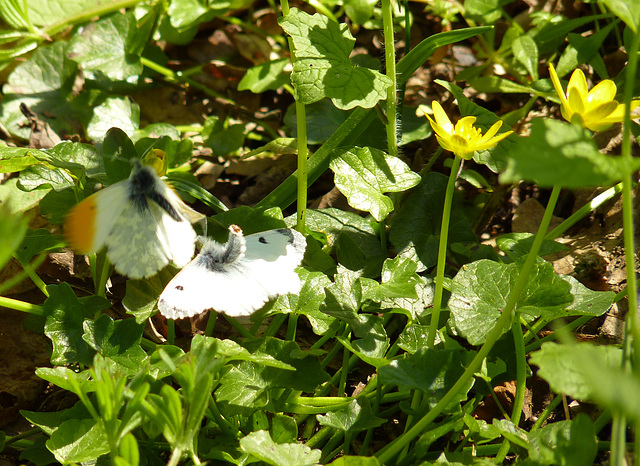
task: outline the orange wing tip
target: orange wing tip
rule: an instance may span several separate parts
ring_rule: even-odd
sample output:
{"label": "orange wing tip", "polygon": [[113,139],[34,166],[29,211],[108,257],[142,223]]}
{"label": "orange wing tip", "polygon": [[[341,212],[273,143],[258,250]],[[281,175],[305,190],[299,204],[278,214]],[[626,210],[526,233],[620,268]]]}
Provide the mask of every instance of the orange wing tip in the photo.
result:
{"label": "orange wing tip", "polygon": [[94,243],[96,232],[96,228],[95,223],[97,211],[97,206],[92,195],[78,204],[68,213],[65,220],[64,231],[65,238],[72,249],[82,254],[87,254],[95,252],[94,247]]}

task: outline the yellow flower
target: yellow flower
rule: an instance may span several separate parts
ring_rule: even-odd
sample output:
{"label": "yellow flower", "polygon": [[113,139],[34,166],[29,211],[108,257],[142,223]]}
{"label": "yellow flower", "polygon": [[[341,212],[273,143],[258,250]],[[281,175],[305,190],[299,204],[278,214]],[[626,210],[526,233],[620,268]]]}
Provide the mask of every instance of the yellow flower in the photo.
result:
{"label": "yellow flower", "polygon": [[471,159],[475,151],[490,149],[514,131],[509,131],[496,135],[502,124],[500,120],[493,124],[483,137],[481,130],[473,126],[477,117],[469,116],[461,118],[454,126],[438,102],[433,101],[432,106],[435,120],[428,115],[426,115],[430,122],[439,143],[443,149],[448,150],[460,157],[467,160]]}
{"label": "yellow flower", "polygon": [[[613,123],[622,122],[625,108],[624,104],[619,104],[614,98],[617,92],[617,88],[613,81],[606,79],[600,82],[589,91],[584,73],[580,69],[576,69],[572,74],[565,94],[557,74],[552,64],[549,64],[549,70],[552,83],[561,101],[561,114],[568,121],[585,127],[595,132],[608,129]],[[632,110],[640,105],[640,101],[631,101]]]}

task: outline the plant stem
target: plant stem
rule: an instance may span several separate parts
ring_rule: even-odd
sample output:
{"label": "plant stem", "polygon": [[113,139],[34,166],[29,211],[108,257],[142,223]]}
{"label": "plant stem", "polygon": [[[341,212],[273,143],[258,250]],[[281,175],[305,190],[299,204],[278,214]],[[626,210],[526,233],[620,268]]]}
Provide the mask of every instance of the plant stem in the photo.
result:
{"label": "plant stem", "polygon": [[11,298],[0,296],[0,307],[3,307],[35,315],[42,316],[44,315],[43,307],[38,305],[33,304]]}
{"label": "plant stem", "polygon": [[379,451],[377,455],[378,461],[382,464],[389,462],[410,442],[423,432],[442,412],[467,385],[472,378],[474,373],[479,370],[484,360],[494,345],[511,324],[513,315],[517,302],[525,287],[530,273],[537,260],[537,256],[541,246],[561,190],[559,186],[554,186],[546,210],[530,251],[521,269],[517,282],[510,291],[505,307],[492,330],[487,334],[485,342],[464,372],[437,404],[407,432],[397,438],[383,449]]}
{"label": "plant stem", "polygon": [[[516,312],[514,325],[512,327],[512,332],[514,339],[514,343],[516,355],[516,371],[517,375],[516,390],[513,405],[511,420],[516,426],[518,426],[523,407],[526,388],[526,358],[523,334],[519,313]],[[509,450],[509,441],[505,439],[495,459],[497,463],[503,462]]]}
{"label": "plant stem", "polygon": [[397,113],[396,102],[397,85],[396,78],[396,68],[395,45],[393,26],[393,14],[390,0],[382,0],[381,6],[383,21],[383,31],[385,46],[385,55],[386,75],[393,81],[387,90],[386,115],[387,120],[386,125],[387,144],[389,156],[398,156],[397,137],[396,126],[397,122],[396,111]]}
{"label": "plant stem", "polygon": [[[628,298],[628,308],[626,323],[628,330],[625,334],[632,339],[629,354],[629,360],[636,376],[640,376],[640,323],[638,317],[638,294],[635,259],[634,228],[633,217],[634,209],[632,189],[633,183],[632,174],[629,168],[622,178],[623,187],[622,191],[623,207],[623,228]],[[625,108],[621,154],[626,163],[626,167],[631,167],[633,162],[631,148],[630,128],[631,128],[630,106],[636,82],[637,63],[638,59],[637,55],[640,41],[640,32],[637,24],[628,53],[628,62],[626,70],[624,94]],[[612,439],[612,445],[611,458],[623,458],[624,433],[621,429],[619,438],[614,435]],[[636,420],[635,427],[635,452],[640,451],[640,425]],[[620,424],[625,423],[622,414],[614,413],[614,427],[618,418],[622,418]],[[635,454],[634,464],[640,464],[640,455]]]}
{"label": "plant stem", "polygon": [[545,236],[545,239],[552,240],[562,235],[567,230],[576,223],[605,202],[609,200],[622,191],[623,187],[623,183],[621,182],[596,196],[589,202],[575,212],[554,229]]}
{"label": "plant stem", "polygon": [[456,180],[462,159],[458,156],[454,156],[448,183],[446,188],[442,218],[440,236],[436,274],[434,298],[431,316],[431,320],[427,340],[427,346],[433,348],[438,327],[442,301],[444,277],[446,262],[447,244],[451,209]]}
{"label": "plant stem", "polygon": [[307,138],[306,113],[306,108],[304,104],[296,101],[297,139],[298,154],[297,161],[297,220],[296,229],[303,234],[305,230],[306,220],[307,192],[307,180],[308,174],[307,161],[308,157]]}
{"label": "plant stem", "polygon": [[[296,99],[295,105],[296,111],[298,160],[298,168],[295,174],[297,181],[297,221],[296,228],[299,232],[304,233],[305,226],[307,198],[308,173],[307,161],[308,157],[306,115],[306,106]],[[297,60],[293,41],[291,37],[287,37],[288,46],[291,53],[291,60],[293,64]],[[288,0],[280,0],[283,17],[288,16],[290,11]]]}

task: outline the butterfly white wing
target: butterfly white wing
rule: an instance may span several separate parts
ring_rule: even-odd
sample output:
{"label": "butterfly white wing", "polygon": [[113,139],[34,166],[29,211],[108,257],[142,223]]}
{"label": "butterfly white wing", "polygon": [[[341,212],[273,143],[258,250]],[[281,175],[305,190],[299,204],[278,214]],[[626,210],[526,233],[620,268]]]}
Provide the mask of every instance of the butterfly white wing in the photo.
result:
{"label": "butterfly white wing", "polygon": [[126,179],[99,191],[73,207],[67,215],[65,221],[65,236],[70,246],[75,250],[84,254],[89,254],[97,252],[104,246],[106,239],[114,227],[114,219],[120,217],[128,202],[128,196],[129,188]]}
{"label": "butterfly white wing", "polygon": [[[107,247],[107,256],[119,273],[134,278],[143,278],[153,275],[171,261],[180,266],[187,264],[194,255],[196,235],[190,223],[204,217],[190,208],[160,179],[151,167],[136,166],[129,179],[115,184],[89,197],[75,207],[68,216],[65,229],[70,245],[80,252],[89,253],[98,251],[103,245]],[[144,203],[131,201],[136,197]]]}
{"label": "butterfly white wing", "polygon": [[299,232],[287,229],[273,230],[244,237],[238,227],[232,226],[230,230],[229,242],[223,245],[213,242],[206,242],[198,256],[171,280],[159,298],[158,307],[163,316],[173,319],[191,317],[210,309],[232,316],[242,316],[251,314],[263,306],[268,300],[281,294],[300,292],[300,281],[295,269],[302,260],[306,246],[306,240]]}

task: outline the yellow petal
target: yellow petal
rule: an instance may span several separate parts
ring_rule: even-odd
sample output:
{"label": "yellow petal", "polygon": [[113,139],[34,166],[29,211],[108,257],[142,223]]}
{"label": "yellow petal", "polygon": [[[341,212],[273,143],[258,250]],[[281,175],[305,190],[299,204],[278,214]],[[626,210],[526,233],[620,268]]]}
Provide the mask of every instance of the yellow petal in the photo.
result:
{"label": "yellow petal", "polygon": [[483,142],[486,141],[490,140],[498,131],[502,125],[502,122],[503,121],[499,120],[494,123],[481,139]]}
{"label": "yellow petal", "polygon": [[549,69],[550,77],[552,81],[554,87],[560,99],[562,107],[562,113],[564,118],[567,119],[565,113],[569,115],[571,113],[567,99],[559,78],[552,64],[549,62]]}
{"label": "yellow petal", "polygon": [[611,115],[615,111],[616,111],[619,105],[616,101],[608,101],[595,106],[584,113],[583,118],[585,122],[585,125],[587,125],[591,122],[597,122],[603,120]]}
{"label": "yellow petal", "polygon": [[587,95],[581,93],[576,86],[568,88],[568,101],[569,107],[571,112],[581,114],[585,111],[585,103],[582,97]]}
{"label": "yellow petal", "polygon": [[587,100],[590,102],[600,102],[613,101],[617,92],[617,88],[613,81],[607,79],[602,81],[595,86],[593,88],[588,94]]}
{"label": "yellow petal", "polygon": [[432,109],[434,113],[435,120],[438,124],[446,133],[451,134],[453,133],[453,126],[449,118],[445,112],[440,104],[436,101],[432,101]]}
{"label": "yellow petal", "polygon": [[498,143],[513,133],[513,131],[507,131],[500,134],[487,141],[485,141],[480,144],[476,145],[475,149],[476,151],[489,149],[496,146]]}
{"label": "yellow petal", "polygon": [[437,136],[445,138],[449,138],[450,134],[428,115],[426,115],[433,129]]}
{"label": "yellow petal", "polygon": [[572,74],[568,85],[567,92],[568,97],[572,88],[576,89],[580,95],[584,96],[585,99],[588,93],[588,88],[585,76],[581,69],[576,69]]}

